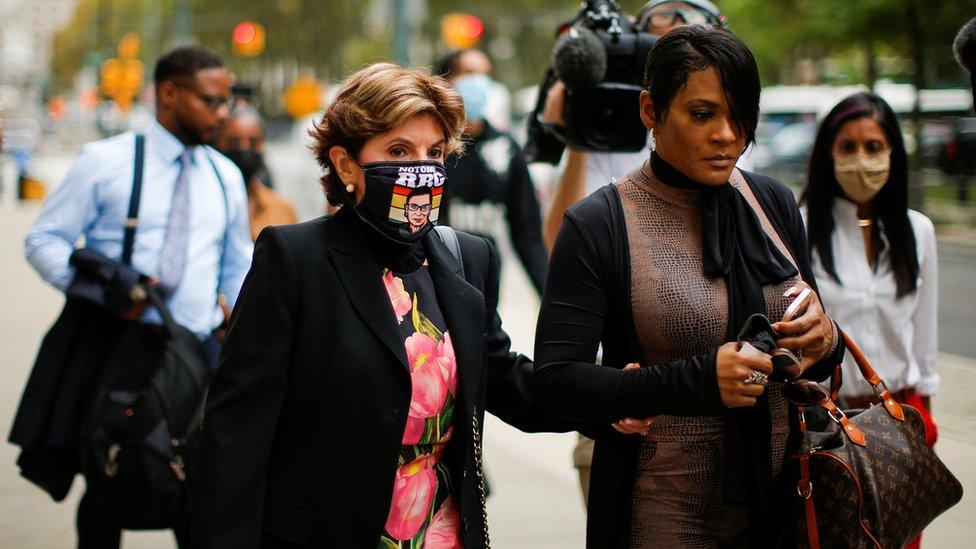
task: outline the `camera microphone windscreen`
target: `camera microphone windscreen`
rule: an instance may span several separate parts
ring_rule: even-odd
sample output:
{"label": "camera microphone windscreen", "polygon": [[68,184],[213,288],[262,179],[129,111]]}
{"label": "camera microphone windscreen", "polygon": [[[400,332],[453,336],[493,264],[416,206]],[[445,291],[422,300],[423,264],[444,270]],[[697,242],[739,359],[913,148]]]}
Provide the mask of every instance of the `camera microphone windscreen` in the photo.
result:
{"label": "camera microphone windscreen", "polygon": [[953,48],[955,57],[958,63],[964,68],[972,74],[976,70],[976,17],[964,25],[958,33],[954,41]]}
{"label": "camera microphone windscreen", "polygon": [[974,107],[976,107],[976,18],[972,19],[961,28],[956,37],[953,44],[953,49],[954,55],[958,63],[970,73]]}
{"label": "camera microphone windscreen", "polygon": [[570,89],[592,87],[601,82],[606,74],[607,66],[607,56],[603,45],[598,37],[588,29],[574,26],[557,39],[553,54],[553,69],[557,77]]}

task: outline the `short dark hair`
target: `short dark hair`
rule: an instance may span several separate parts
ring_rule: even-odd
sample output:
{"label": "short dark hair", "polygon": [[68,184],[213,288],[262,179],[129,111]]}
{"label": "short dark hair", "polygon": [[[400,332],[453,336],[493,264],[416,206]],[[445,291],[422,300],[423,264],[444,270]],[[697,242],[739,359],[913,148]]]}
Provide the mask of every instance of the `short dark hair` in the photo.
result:
{"label": "short dark hair", "polygon": [[876,212],[881,221],[881,231],[873,231],[878,256],[883,246],[880,233],[883,232],[889,246],[889,260],[895,278],[897,298],[916,291],[919,269],[916,240],[908,215],[908,163],[906,149],[897,117],[891,107],[881,97],[869,92],[860,92],[849,96],[840,102],[826,115],[817,133],[809,163],[806,185],[801,196],[801,203],[808,207],[807,225],[808,245],[811,252],[816,250],[824,270],[838,283],[843,284],[837,273],[832,250],[831,238],[835,227],[833,212],[834,201],[845,194],[836,180],[833,153],[834,144],[841,129],[847,122],[863,118],[870,118],[876,121],[886,135],[890,148],[890,170],[887,182],[873,199]]}
{"label": "short dark hair", "polygon": [[214,68],[221,68],[225,66],[222,59],[215,53],[205,48],[198,46],[182,46],[174,49],[164,54],[157,60],[154,71],[154,81],[157,86],[166,81],[170,81],[177,78],[193,78],[198,71]]}
{"label": "short dark hair", "polygon": [[644,88],[649,92],[658,118],[665,119],[672,101],[677,94],[687,83],[690,73],[714,68],[719,75],[732,118],[740,134],[745,136],[747,145],[754,142],[759,115],[759,103],[761,86],[758,68],[753,54],[743,42],[728,30],[707,24],[688,26],[674,29],[658,40],[648,55],[645,68]]}
{"label": "short dark hair", "polygon": [[432,197],[432,188],[427,186],[413,188],[407,196],[406,200],[408,203],[410,199],[419,196],[428,195]]}

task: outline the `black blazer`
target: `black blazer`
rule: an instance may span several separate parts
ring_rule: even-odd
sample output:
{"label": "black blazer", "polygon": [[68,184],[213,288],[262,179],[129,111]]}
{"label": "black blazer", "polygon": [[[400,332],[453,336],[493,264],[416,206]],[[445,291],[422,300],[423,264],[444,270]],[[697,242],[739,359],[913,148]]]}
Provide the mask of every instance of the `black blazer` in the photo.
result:
{"label": "black blazer", "polygon": [[[193,507],[196,548],[314,547],[375,548],[384,527],[391,501],[395,471],[410,402],[411,382],[403,344],[381,276],[382,271],[353,215],[343,209],[334,216],[296,225],[266,228],[257,240],[253,263],[232,318],[222,356],[207,401]],[[527,358],[513,353],[496,311],[498,292],[498,257],[488,240],[459,233],[465,278],[460,277],[460,265],[433,230],[424,240],[436,293],[455,346],[459,383],[454,436],[443,454],[453,479],[465,548],[482,548],[484,526],[473,451],[472,419],[482,424],[485,409],[522,430],[553,429],[538,417],[531,399],[532,364]]]}
{"label": "black blazer", "polygon": [[[630,253],[623,208],[617,186],[608,184],[573,207],[566,215],[552,253],[549,276],[538,322],[535,352],[539,401],[553,419],[592,424],[596,430],[586,434],[597,438],[593,458],[587,516],[587,548],[627,548],[630,529],[634,480],[640,444],[638,437],[620,435],[605,425],[626,417],[647,417],[660,414],[683,415],[719,415],[723,409],[715,371],[716,350],[666,364],[648,364],[638,339],[632,313]],[[816,290],[816,281],[811,268],[804,226],[791,191],[776,180],[749,172],[746,179],[777,232],[791,252],[803,279]],[[806,371],[805,377],[824,381],[845,352],[842,338],[835,352]],[[592,368],[599,343],[603,345],[603,368]],[[620,371],[627,363],[641,363],[642,369],[630,372]]]}

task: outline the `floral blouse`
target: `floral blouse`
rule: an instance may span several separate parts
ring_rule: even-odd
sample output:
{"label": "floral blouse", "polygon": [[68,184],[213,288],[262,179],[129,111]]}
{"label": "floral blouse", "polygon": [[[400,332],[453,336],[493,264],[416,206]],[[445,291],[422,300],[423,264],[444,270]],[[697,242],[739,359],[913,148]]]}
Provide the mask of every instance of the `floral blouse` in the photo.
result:
{"label": "floral blouse", "polygon": [[382,549],[452,549],[461,547],[458,511],[452,497],[454,491],[446,464],[441,461],[442,452],[452,436],[457,380],[454,350],[436,296],[429,270],[424,266],[407,275],[385,271],[383,278],[404,342],[412,383],[411,400],[399,458],[390,510],[378,547]]}

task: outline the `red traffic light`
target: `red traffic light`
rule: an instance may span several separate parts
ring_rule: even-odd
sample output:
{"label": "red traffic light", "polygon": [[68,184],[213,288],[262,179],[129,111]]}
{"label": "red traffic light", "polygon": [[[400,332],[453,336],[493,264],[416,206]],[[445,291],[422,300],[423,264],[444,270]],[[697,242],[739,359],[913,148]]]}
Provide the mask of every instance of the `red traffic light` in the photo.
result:
{"label": "red traffic light", "polygon": [[264,27],[261,24],[250,21],[243,21],[235,26],[232,32],[231,40],[233,50],[239,55],[243,57],[253,57],[259,55],[264,51],[266,35]]}
{"label": "red traffic light", "polygon": [[441,23],[442,35],[446,43],[453,48],[460,49],[472,47],[478,43],[484,32],[484,24],[482,20],[474,15],[462,13],[452,13],[444,17]]}
{"label": "red traffic light", "polygon": [[251,44],[257,37],[258,33],[257,26],[253,23],[249,21],[244,21],[235,26],[232,33],[232,41],[237,44],[244,45]]}

